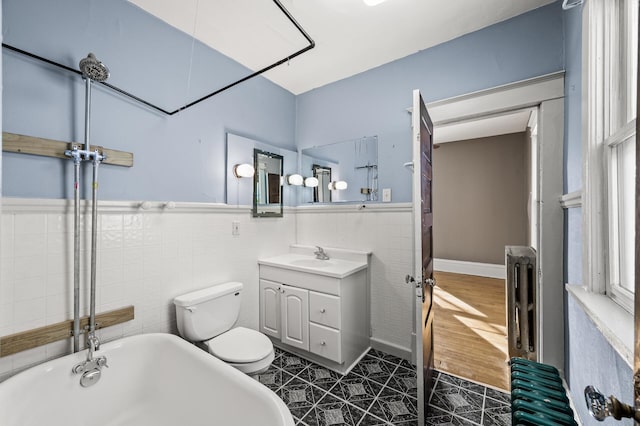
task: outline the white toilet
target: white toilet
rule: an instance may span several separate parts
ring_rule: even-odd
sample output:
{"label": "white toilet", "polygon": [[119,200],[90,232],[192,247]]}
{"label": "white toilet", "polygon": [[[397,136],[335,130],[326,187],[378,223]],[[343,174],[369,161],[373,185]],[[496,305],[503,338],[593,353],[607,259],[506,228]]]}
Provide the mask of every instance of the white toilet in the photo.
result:
{"label": "white toilet", "polygon": [[274,349],[271,340],[263,334],[255,330],[242,327],[232,328],[236,321],[240,311],[242,283],[236,282],[227,282],[189,293],[175,298],[174,303],[176,308],[177,324],[180,335],[184,338],[195,343],[203,343],[211,354],[247,374],[253,374],[262,372],[268,369],[274,359]]}

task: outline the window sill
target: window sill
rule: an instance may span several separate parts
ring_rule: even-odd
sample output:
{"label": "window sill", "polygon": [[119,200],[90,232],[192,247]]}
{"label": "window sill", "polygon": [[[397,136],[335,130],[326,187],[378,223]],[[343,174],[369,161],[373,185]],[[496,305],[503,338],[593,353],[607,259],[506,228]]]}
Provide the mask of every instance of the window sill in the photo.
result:
{"label": "window sill", "polygon": [[605,295],[588,292],[584,287],[577,285],[571,285],[567,284],[565,288],[575,299],[605,338],[631,368],[634,362],[634,320],[633,315],[628,312]]}

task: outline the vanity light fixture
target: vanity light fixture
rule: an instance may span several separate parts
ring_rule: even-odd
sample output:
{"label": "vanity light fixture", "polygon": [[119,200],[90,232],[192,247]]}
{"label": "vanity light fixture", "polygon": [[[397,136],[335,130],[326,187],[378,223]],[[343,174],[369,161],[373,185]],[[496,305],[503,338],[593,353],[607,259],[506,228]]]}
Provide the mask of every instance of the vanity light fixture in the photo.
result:
{"label": "vanity light fixture", "polygon": [[307,187],[312,187],[310,188],[317,187],[319,184],[319,180],[315,177],[308,177],[304,179],[304,186]]}
{"label": "vanity light fixture", "polygon": [[346,181],[333,181],[328,184],[328,188],[331,190],[343,190],[347,189],[348,185]]}
{"label": "vanity light fixture", "polygon": [[244,164],[239,164],[235,165],[233,169],[234,175],[238,178],[249,178],[254,176],[255,170],[253,166],[247,163],[242,163]]}
{"label": "vanity light fixture", "polygon": [[303,184],[303,180],[304,180],[302,176],[298,174],[292,174],[287,176],[287,183],[290,185],[296,186],[300,186]]}

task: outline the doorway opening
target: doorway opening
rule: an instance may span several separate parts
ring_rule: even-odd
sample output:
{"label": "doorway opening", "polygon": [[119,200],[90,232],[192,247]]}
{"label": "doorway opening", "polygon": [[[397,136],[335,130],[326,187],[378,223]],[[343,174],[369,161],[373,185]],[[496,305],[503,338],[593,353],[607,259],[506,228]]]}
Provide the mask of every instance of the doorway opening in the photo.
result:
{"label": "doorway opening", "polygon": [[435,276],[438,284],[434,292],[435,319],[434,324],[435,366],[437,370],[503,390],[509,390],[508,347],[507,341],[504,249],[506,245],[536,246],[538,173],[537,168],[537,107],[530,107],[456,122],[436,127],[434,159],[434,230]]}

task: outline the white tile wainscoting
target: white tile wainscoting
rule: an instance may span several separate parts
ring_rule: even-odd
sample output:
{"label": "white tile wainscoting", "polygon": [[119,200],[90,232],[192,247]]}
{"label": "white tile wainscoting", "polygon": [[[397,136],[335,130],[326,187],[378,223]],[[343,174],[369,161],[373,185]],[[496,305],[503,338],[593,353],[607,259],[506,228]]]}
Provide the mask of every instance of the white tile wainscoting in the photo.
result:
{"label": "white tile wainscoting", "polygon": [[[109,340],[123,336],[148,332],[176,332],[173,297],[215,283],[233,280],[245,283],[240,324],[258,329],[258,271],[257,258],[285,252],[295,237],[295,215],[287,214],[281,219],[253,219],[249,209],[202,203],[177,203],[174,209],[165,209],[162,203],[154,203],[146,210],[140,209],[140,203],[103,201],[99,205],[96,310],[100,312],[128,305],[134,305],[136,318],[132,321],[100,331],[101,339]],[[4,199],[0,240],[0,335],[5,335],[69,319],[73,314],[73,204],[65,200]],[[69,352],[70,342],[61,341],[0,359],[0,377],[5,377],[25,367]],[[81,315],[88,314],[90,246],[90,212],[83,204],[82,241]],[[240,236],[232,236],[232,221],[239,221]]]}
{"label": "white tile wainscoting", "polygon": [[370,286],[372,343],[376,347],[398,356],[409,357],[411,350],[411,336],[413,325],[413,289],[405,283],[404,278],[407,274],[413,274],[413,244],[412,207],[411,203],[388,204],[349,205],[306,206],[297,208],[297,243],[305,245],[322,245],[332,247],[340,247],[372,252],[370,269]]}
{"label": "white tile wainscoting", "polygon": [[[135,320],[100,331],[101,338],[106,341],[128,335],[150,332],[176,332],[173,297],[215,283],[233,280],[245,283],[239,324],[258,329],[258,259],[287,252],[293,243],[373,251],[371,269],[371,306],[372,338],[384,347],[397,349],[396,354],[410,351],[412,320],[411,291],[404,282],[404,276],[412,270],[411,205],[407,203],[378,205],[309,206],[285,209],[284,218],[252,218],[250,208],[204,203],[177,203],[168,210],[163,202],[152,202],[143,209],[140,202],[122,201],[100,201],[99,206],[97,312],[129,305],[135,305]],[[3,198],[0,236],[0,335],[11,334],[71,318],[73,310],[73,208],[70,200],[21,199]],[[70,339],[0,358],[0,380],[34,364],[69,353],[71,345]],[[90,225],[88,204],[82,204],[81,315],[88,314]],[[240,236],[232,236],[233,221],[239,222]]]}

